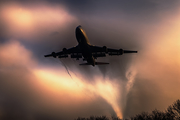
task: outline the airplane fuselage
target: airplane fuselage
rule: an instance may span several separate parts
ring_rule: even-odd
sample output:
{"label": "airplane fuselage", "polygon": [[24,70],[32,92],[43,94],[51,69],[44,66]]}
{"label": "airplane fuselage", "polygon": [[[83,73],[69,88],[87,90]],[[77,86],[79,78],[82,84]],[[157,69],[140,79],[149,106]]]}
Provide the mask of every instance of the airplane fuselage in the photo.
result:
{"label": "airplane fuselage", "polygon": [[94,60],[98,58],[99,57],[106,57],[106,53],[107,54],[111,56],[117,55],[121,55],[125,53],[137,53],[137,51],[128,50],[118,49],[107,48],[106,46],[101,47],[93,45],[90,44],[87,36],[85,32],[82,28],[81,26],[77,26],[75,31],[76,37],[78,44],[78,45],[71,48],[65,49],[67,48],[63,48],[62,51],[57,52],[53,52],[50,54],[44,55],[44,57],[52,57],[56,58],[58,55],[58,58],[67,58],[69,54],[70,56],[71,54],[71,58],[76,58],[78,60],[83,57],[85,59],[82,59],[87,61],[87,63],[78,64],[81,65],[90,65],[94,66],[97,65],[101,65],[110,64],[108,63],[102,62],[98,62]]}
{"label": "airplane fuselage", "polygon": [[81,51],[82,51],[82,55],[86,61],[90,64],[94,66],[95,64],[95,60],[90,49],[90,48],[89,44],[90,45],[89,41],[85,32],[81,27],[82,26],[79,26],[77,27],[75,33],[76,31],[76,38],[78,42],[79,45],[77,46],[79,46]]}

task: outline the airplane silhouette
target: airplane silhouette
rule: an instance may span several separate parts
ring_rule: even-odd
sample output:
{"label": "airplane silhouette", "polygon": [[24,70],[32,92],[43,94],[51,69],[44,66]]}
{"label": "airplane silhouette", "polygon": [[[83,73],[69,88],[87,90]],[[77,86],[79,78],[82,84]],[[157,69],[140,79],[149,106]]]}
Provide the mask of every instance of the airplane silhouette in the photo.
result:
{"label": "airplane silhouette", "polygon": [[58,52],[57,53],[53,52],[50,54],[43,56],[46,57],[52,57],[56,58],[58,55],[58,58],[67,58],[69,54],[70,56],[71,54],[71,58],[76,58],[78,60],[83,57],[83,61],[87,61],[87,63],[83,63],[79,65],[90,65],[94,66],[97,65],[110,64],[108,63],[100,62],[96,62],[95,59],[97,59],[99,57],[106,57],[106,54],[109,54],[110,56],[115,55],[122,55],[124,53],[137,53],[137,51],[126,50],[120,49],[114,49],[108,48],[105,46],[101,47],[92,45],[90,44],[86,34],[85,32],[80,25],[76,28],[75,32],[77,41],[78,41],[78,45],[74,47],[68,49],[64,48],[63,49],[62,51]]}

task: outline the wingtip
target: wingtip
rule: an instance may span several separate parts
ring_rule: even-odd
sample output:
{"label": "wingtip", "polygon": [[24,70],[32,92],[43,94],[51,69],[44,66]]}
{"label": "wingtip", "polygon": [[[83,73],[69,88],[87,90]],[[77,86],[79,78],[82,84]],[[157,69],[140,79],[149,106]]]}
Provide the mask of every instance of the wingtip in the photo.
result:
{"label": "wingtip", "polygon": [[52,55],[44,55],[44,57],[50,57]]}
{"label": "wingtip", "polygon": [[48,55],[44,55],[44,57],[48,57]]}

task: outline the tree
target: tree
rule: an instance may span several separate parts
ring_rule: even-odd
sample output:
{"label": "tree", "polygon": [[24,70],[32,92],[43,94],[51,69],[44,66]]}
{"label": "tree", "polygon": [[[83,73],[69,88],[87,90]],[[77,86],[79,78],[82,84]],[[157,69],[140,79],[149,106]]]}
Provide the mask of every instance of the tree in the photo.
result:
{"label": "tree", "polygon": [[180,120],[180,100],[178,100],[174,102],[173,105],[169,106],[164,112],[162,112],[156,109],[149,114],[150,113],[143,112],[140,114],[138,114],[133,117],[131,117],[131,120]]}
{"label": "tree", "polygon": [[[151,112],[152,113],[144,112],[143,112],[134,116],[129,119],[134,120],[180,120],[180,100],[175,101],[172,105],[171,105],[163,112],[164,111],[160,111],[156,109]],[[92,116],[89,118],[83,118],[79,117],[76,119],[74,120],[121,120],[123,120],[117,117],[113,117],[112,115],[111,119],[107,118],[109,117],[103,116]]]}

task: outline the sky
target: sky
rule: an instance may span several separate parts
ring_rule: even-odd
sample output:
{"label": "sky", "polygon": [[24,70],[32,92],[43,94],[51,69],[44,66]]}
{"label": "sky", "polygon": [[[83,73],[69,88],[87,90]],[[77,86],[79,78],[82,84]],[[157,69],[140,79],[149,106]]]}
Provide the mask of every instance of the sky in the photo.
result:
{"label": "sky", "polygon": [[[74,1],[73,0],[65,1],[46,0],[42,1],[24,1],[19,0],[15,1],[1,1],[0,4],[0,118],[9,120],[13,119],[38,120],[53,120],[62,119],[71,120],[80,117],[88,117],[92,115],[99,116],[103,115],[112,116],[117,116],[121,118],[128,118],[144,111],[149,112],[155,109],[164,110],[176,100],[180,98],[179,88],[180,82],[180,22],[180,2],[177,0],[157,0],[101,1],[86,1],[82,0]],[[108,56],[104,58],[98,58],[97,61],[105,62],[109,62],[109,65],[101,66],[78,66],[85,61],[68,58],[64,59],[44,58],[44,54],[61,51],[64,48],[69,48],[77,45],[77,41],[75,37],[75,29],[79,24],[85,30],[91,44],[99,46],[106,46],[109,48],[133,50],[137,50],[138,54],[127,54],[120,56]]]}

